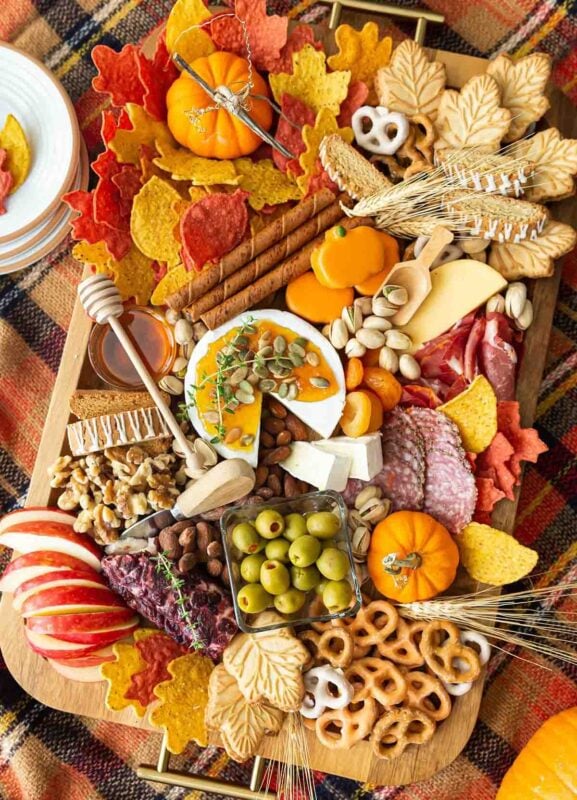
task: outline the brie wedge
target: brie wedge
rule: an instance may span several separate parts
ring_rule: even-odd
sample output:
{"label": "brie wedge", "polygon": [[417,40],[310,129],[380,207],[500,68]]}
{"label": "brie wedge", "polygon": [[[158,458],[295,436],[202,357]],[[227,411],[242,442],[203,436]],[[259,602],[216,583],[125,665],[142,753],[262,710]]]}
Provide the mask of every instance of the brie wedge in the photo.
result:
{"label": "brie wedge", "polygon": [[281,463],[282,467],[295,478],[305,481],[320,490],[332,490],[338,492],[344,491],[349,477],[351,466],[351,459],[346,456],[334,454],[315,447],[313,443],[297,441],[291,445],[291,455]]}
{"label": "brie wedge", "polygon": [[350,472],[348,477],[368,481],[379,473],[383,465],[383,458],[380,433],[373,433],[355,438],[342,436],[311,442],[314,448],[323,452],[346,457],[350,459]]}

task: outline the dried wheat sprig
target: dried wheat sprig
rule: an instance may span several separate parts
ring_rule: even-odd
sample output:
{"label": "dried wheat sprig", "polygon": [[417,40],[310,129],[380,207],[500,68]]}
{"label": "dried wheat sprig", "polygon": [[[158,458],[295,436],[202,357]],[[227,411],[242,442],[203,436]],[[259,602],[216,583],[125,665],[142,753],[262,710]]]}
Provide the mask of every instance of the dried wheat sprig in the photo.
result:
{"label": "dried wheat sprig", "polygon": [[261,791],[267,791],[271,788],[276,770],[276,792],[278,800],[316,800],[316,793],[312,769],[310,765],[310,755],[306,730],[299,712],[288,713],[282,732],[276,737],[272,756],[269,760],[260,787]]}

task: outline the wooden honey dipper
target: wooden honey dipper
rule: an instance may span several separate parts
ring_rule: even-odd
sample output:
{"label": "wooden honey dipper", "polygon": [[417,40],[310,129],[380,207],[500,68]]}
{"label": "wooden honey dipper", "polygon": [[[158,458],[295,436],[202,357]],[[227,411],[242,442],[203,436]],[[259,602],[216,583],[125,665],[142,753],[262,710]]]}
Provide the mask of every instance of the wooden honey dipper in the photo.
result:
{"label": "wooden honey dipper", "polygon": [[191,473],[203,470],[203,462],[193,450],[190,442],[186,437],[152,377],[118,318],[123,314],[124,309],[118,289],[106,275],[96,274],[85,279],[78,285],[78,295],[87,314],[99,325],[109,324],[153,400],[185,457],[187,467]]}

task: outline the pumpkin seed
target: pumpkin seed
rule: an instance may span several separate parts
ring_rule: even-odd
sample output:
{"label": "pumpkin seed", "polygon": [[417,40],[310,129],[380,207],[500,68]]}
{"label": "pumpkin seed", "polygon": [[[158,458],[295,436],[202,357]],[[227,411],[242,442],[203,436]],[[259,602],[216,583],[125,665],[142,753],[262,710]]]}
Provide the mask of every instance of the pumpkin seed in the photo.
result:
{"label": "pumpkin seed", "polygon": [[298,395],[298,387],[296,383],[291,383],[288,388],[288,390],[287,399],[292,400],[296,399]]}
{"label": "pumpkin seed", "polygon": [[293,366],[293,364],[291,358],[287,357],[282,357],[278,359],[278,364],[284,369],[292,370]]}
{"label": "pumpkin seed", "polygon": [[289,389],[289,384],[287,383],[281,383],[278,392],[279,397],[283,399],[287,397]]}
{"label": "pumpkin seed", "polygon": [[254,392],[254,388],[251,383],[245,380],[242,380],[239,384],[239,389],[244,392],[248,392],[246,393],[251,394]]}
{"label": "pumpkin seed", "polygon": [[255,400],[254,394],[242,391],[244,390],[240,390],[240,389],[236,391],[235,396],[238,401],[243,404],[252,404]]}
{"label": "pumpkin seed", "polygon": [[253,367],[254,373],[261,379],[265,379],[269,377],[269,369],[264,365],[258,364]]}
{"label": "pumpkin seed", "polygon": [[247,380],[252,386],[254,386],[258,384],[259,380],[259,376],[253,371],[248,375]]}
{"label": "pumpkin seed", "polygon": [[220,419],[218,412],[214,411],[208,411],[203,414],[203,420],[210,424],[217,424]]}
{"label": "pumpkin seed", "polygon": [[256,354],[258,357],[265,358],[269,357],[273,355],[274,351],[273,347],[270,345],[265,345],[258,350]]}
{"label": "pumpkin seed", "polygon": [[329,380],[323,377],[319,376],[312,376],[309,381],[313,387],[321,389],[329,388],[330,384]]}
{"label": "pumpkin seed", "polygon": [[240,441],[241,445],[247,447],[251,445],[254,441],[255,440],[255,436],[251,434],[247,434],[247,435],[242,436]]}
{"label": "pumpkin seed", "polygon": [[221,354],[225,356],[229,356],[234,354],[234,349],[232,345],[233,344],[227,343],[229,344],[224,345],[220,351],[219,350],[219,354]]}
{"label": "pumpkin seed", "polygon": [[227,403],[225,408],[231,411],[235,411],[239,406],[240,405],[239,401],[235,398],[233,396]]}
{"label": "pumpkin seed", "polygon": [[251,323],[245,323],[243,327],[244,327],[245,334],[246,333],[250,335],[254,334],[257,330],[256,326]]}
{"label": "pumpkin seed", "polygon": [[269,365],[269,370],[273,376],[278,377],[285,377],[285,370],[279,363],[275,362]]}
{"label": "pumpkin seed", "polygon": [[236,386],[240,384],[246,377],[248,373],[248,368],[245,366],[241,366],[234,370],[229,379],[231,385]]}
{"label": "pumpkin seed", "polygon": [[224,438],[224,443],[229,444],[236,442],[241,437],[242,433],[242,428],[238,427],[234,427],[229,430]]}
{"label": "pumpkin seed", "polygon": [[309,343],[307,339],[303,337],[298,337],[294,340],[293,344],[296,344],[302,347],[306,347]]}
{"label": "pumpkin seed", "polygon": [[245,349],[249,346],[249,341],[248,337],[242,334],[237,334],[232,342],[233,346],[237,349]]}
{"label": "pumpkin seed", "polygon": [[288,351],[291,356],[295,355],[299,356],[304,359],[306,352],[304,348],[296,342],[292,342],[288,347]]}
{"label": "pumpkin seed", "polygon": [[304,358],[297,354],[291,354],[290,362],[291,361],[293,366],[295,367],[299,367],[304,365]]}
{"label": "pumpkin seed", "polygon": [[315,352],[311,351],[306,353],[306,362],[310,365],[315,367],[320,365],[320,356]]}
{"label": "pumpkin seed", "polygon": [[273,346],[274,348],[274,352],[280,354],[285,353],[287,345],[285,338],[281,336],[277,336],[274,340]]}
{"label": "pumpkin seed", "polygon": [[276,384],[274,380],[268,378],[260,381],[259,384],[259,389],[264,393],[274,391]]}
{"label": "pumpkin seed", "polygon": [[260,337],[258,341],[258,347],[261,348],[270,345],[273,337],[271,330],[266,330]]}

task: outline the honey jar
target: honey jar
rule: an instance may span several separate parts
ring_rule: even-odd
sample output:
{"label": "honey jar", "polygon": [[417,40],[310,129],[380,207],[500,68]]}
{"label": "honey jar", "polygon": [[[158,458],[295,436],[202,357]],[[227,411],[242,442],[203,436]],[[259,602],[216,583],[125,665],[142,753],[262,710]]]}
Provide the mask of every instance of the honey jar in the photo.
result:
{"label": "honey jar", "polygon": [[[150,307],[129,306],[119,320],[152,376],[157,381],[165,375],[169,373],[177,354],[177,346],[172,329],[161,314]],[[91,365],[98,376],[106,383],[118,389],[135,390],[144,388],[139,376],[110,326],[94,324],[90,335],[88,349]]]}

